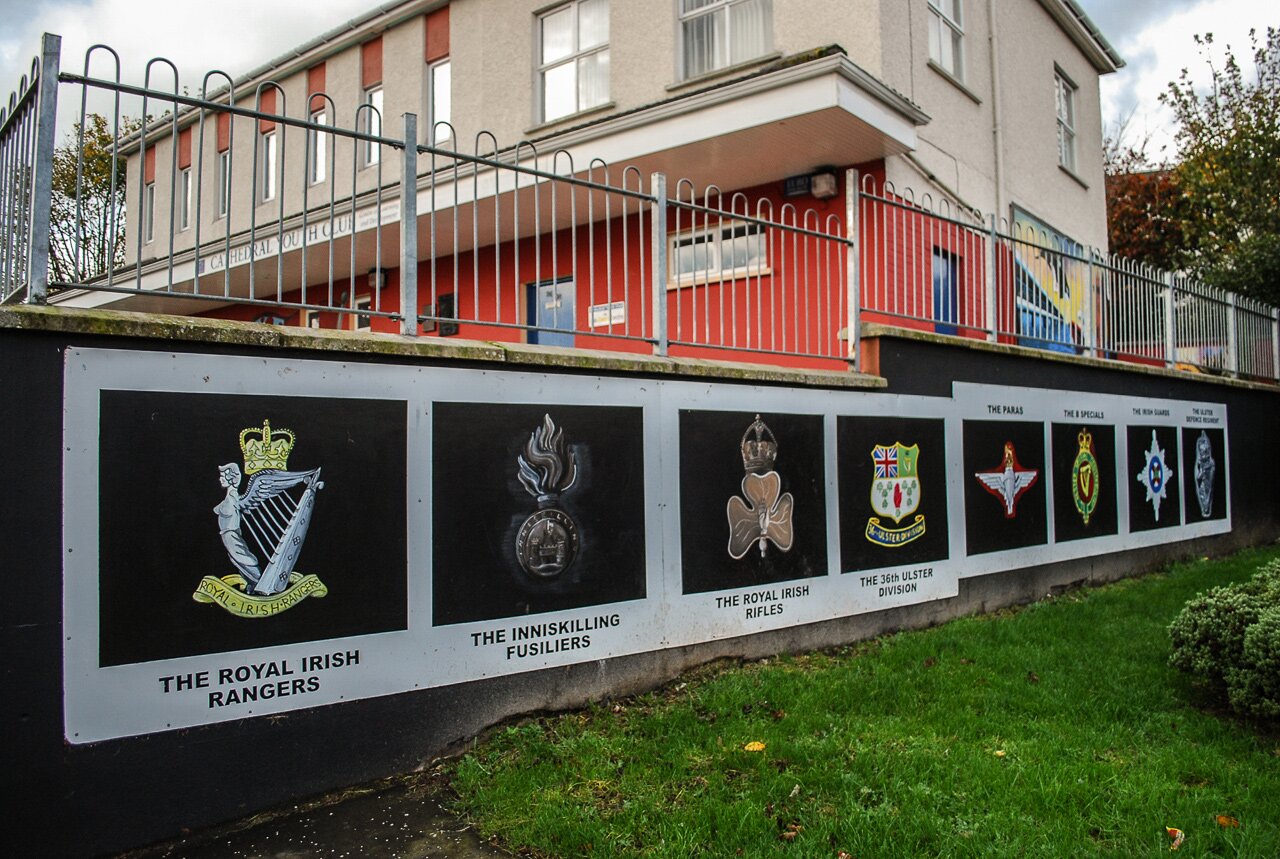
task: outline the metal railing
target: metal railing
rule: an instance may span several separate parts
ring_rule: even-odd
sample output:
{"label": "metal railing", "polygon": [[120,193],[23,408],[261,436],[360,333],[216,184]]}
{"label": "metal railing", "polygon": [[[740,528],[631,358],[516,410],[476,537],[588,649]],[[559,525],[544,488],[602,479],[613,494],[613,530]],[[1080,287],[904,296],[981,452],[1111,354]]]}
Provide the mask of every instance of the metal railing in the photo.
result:
{"label": "metal railing", "polygon": [[[140,87],[122,82],[120,58],[108,46],[93,45],[78,73],[59,72],[59,40],[46,35],[43,50],[0,118],[0,299],[210,315],[304,326],[788,363],[858,364],[860,323],[875,322],[1103,358],[1276,380],[1280,321],[1269,306],[1080,246],[1027,217],[1005,221],[850,170],[843,176],[843,207],[800,208],[770,189],[730,193],[595,160],[578,165],[568,150],[542,151],[528,141],[505,147],[485,131],[464,147],[447,122],[421,131],[412,112],[394,122],[370,104],[348,107],[317,90],[286,104],[286,86],[268,80],[246,90],[221,71],[209,72],[191,96],[168,59],[147,62]],[[80,107],[72,139],[55,152],[53,127],[60,84]],[[91,99],[111,106],[102,117],[88,108]]]}

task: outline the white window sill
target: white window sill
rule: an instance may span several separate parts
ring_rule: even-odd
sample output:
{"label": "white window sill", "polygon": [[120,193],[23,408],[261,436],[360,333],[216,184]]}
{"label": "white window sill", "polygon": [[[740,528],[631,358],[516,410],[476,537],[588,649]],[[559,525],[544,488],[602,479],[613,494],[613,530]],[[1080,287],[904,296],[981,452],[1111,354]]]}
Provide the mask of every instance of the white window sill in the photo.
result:
{"label": "white window sill", "polygon": [[1089,186],[1075,171],[1060,163],[1059,164],[1059,169],[1070,177],[1085,190],[1089,190]]}
{"label": "white window sill", "polygon": [[742,268],[715,273],[705,272],[682,275],[676,280],[669,280],[666,285],[667,291],[673,291],[690,287],[731,285],[737,282],[773,275],[770,267],[765,266],[760,268]]}
{"label": "white window sill", "polygon": [[966,86],[961,80],[931,59],[927,61],[928,68],[930,68],[959,90],[976,104],[982,104],[981,99]]}
{"label": "white window sill", "polygon": [[554,127],[563,125],[568,122],[574,122],[586,117],[607,112],[616,109],[617,105],[616,101],[610,101],[547,121],[541,122],[525,129],[525,134],[535,134]]}
{"label": "white window sill", "polygon": [[782,54],[776,50],[769,53],[738,64],[724,67],[693,77],[687,77],[667,85],[665,89],[669,92],[709,82],[719,78],[730,76],[740,72],[758,67],[781,58]]}

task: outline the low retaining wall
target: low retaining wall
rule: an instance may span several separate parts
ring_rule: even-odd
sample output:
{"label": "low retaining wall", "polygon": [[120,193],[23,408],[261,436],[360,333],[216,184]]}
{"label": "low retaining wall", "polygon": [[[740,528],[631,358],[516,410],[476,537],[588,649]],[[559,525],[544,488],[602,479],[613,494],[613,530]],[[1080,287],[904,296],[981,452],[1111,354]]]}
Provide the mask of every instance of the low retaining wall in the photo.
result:
{"label": "low retaining wall", "polygon": [[14,837],[51,855],[87,855],[132,847],[334,788],[421,766],[437,754],[511,714],[568,707],[653,686],[702,661],[828,646],[1039,598],[1082,581],[1113,580],[1192,553],[1222,552],[1274,539],[1280,515],[1277,466],[1268,448],[1279,402],[1274,388],[1126,368],[944,338],[871,330],[867,357],[881,376],[820,373],[474,344],[438,347],[380,335],[319,335],[257,326],[114,314],[0,310],[0,419],[14,441],[1,520],[10,598],[4,606],[7,786],[18,799]]}

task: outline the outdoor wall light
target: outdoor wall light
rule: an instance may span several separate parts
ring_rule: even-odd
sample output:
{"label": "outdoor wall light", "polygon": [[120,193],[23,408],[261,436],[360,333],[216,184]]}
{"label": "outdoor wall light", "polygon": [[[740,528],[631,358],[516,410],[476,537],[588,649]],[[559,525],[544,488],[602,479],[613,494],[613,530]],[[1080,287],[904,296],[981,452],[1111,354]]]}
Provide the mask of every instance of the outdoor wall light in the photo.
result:
{"label": "outdoor wall light", "polygon": [[838,192],[838,187],[835,173],[830,171],[822,171],[811,174],[810,183],[812,197],[819,199],[828,199],[836,196]]}
{"label": "outdoor wall light", "polygon": [[386,269],[373,268],[368,271],[368,286],[371,292],[383,289],[386,285]]}

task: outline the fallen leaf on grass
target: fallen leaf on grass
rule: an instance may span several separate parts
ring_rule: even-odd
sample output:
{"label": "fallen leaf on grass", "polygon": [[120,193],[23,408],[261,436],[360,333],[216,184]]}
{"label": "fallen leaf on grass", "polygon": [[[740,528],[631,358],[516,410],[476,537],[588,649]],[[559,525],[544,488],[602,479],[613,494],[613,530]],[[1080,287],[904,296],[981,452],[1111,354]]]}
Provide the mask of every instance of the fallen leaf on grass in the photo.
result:
{"label": "fallen leaf on grass", "polygon": [[750,752],[763,752],[766,748],[765,743],[758,741],[750,741],[743,746],[744,750]]}
{"label": "fallen leaf on grass", "polygon": [[803,829],[802,826],[796,823],[788,823],[784,831],[781,832],[779,836],[781,840],[788,842],[794,841]]}
{"label": "fallen leaf on grass", "polygon": [[995,750],[994,755],[999,758],[1004,758],[1007,754],[1005,750]]}
{"label": "fallen leaf on grass", "polygon": [[1181,846],[1185,839],[1185,835],[1182,830],[1176,828],[1166,827],[1166,831],[1171,839],[1170,851],[1175,851]]}
{"label": "fallen leaf on grass", "polygon": [[922,664],[925,669],[931,668],[937,663],[937,659],[934,657],[929,657],[924,660]]}
{"label": "fallen leaf on grass", "polygon": [[1028,671],[1026,678],[1027,682],[1034,684],[1040,682],[1039,676],[1033,671]]}
{"label": "fallen leaf on grass", "polygon": [[[794,798],[799,794],[801,789],[799,784],[797,782],[794,786],[789,795],[789,798]],[[1220,825],[1224,825],[1221,822],[1223,818],[1219,816]],[[1236,825],[1238,826],[1238,822]]]}
{"label": "fallen leaf on grass", "polygon": [[1217,815],[1215,819],[1218,825],[1223,828],[1239,828],[1240,824],[1239,820],[1233,817],[1225,815]]}

